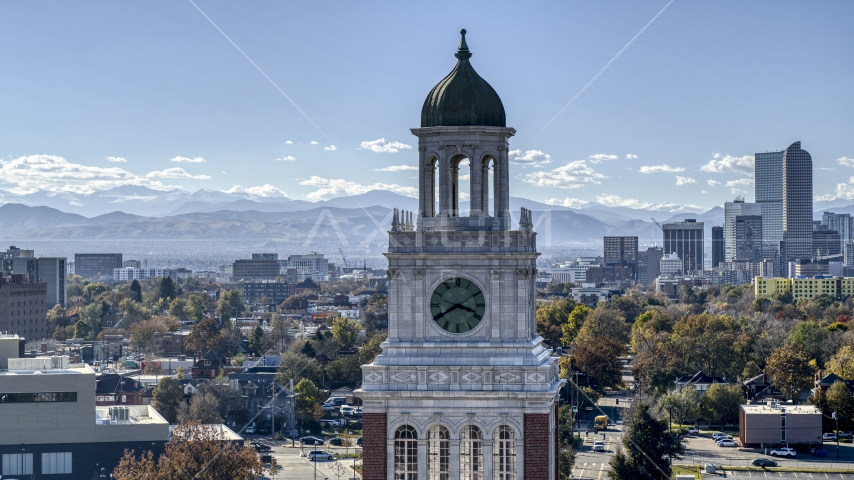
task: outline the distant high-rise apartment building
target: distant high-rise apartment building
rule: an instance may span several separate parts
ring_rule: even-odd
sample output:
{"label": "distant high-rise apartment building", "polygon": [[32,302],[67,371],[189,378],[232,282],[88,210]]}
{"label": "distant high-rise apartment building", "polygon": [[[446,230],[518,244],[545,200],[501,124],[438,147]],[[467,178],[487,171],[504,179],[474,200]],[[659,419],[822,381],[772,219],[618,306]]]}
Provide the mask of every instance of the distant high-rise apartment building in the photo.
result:
{"label": "distant high-rise apartment building", "polygon": [[839,232],[841,247],[848,242],[854,240],[854,225],[850,214],[836,214],[832,212],[824,212],[822,215],[822,224],[827,226],[829,230]]}
{"label": "distant high-rise apartment building", "polygon": [[[40,283],[46,283],[46,300],[48,309],[56,305],[66,307],[67,297],[66,272],[66,257],[41,257],[37,258],[28,255],[5,258],[0,260],[1,272],[9,278],[14,274],[20,274],[26,276],[27,282],[31,284]],[[21,252],[32,252],[31,250]]]}
{"label": "distant high-rise apartment building", "polygon": [[725,261],[725,251],[724,228],[721,226],[713,226],[711,231],[712,237],[712,259],[711,257],[712,264],[712,268],[718,267],[720,263]]}
{"label": "distant high-rise apartment building", "polygon": [[640,251],[638,255],[638,270],[637,279],[639,283],[646,285],[650,285],[654,283],[656,278],[660,275],[660,262],[664,254],[662,249],[658,247],[650,247],[645,250]]}
{"label": "distant high-rise apartment building", "polygon": [[604,239],[604,257],[606,266],[618,264],[626,267],[630,269],[632,278],[637,278],[638,248],[638,237],[620,236],[606,236]]}
{"label": "distant high-rise apartment building", "polygon": [[761,204],[755,203],[747,203],[739,198],[732,202],[726,202],[724,205],[724,237],[725,251],[724,255],[725,261],[735,261],[737,258],[736,219],[739,216],[755,216],[761,219],[762,217]]}
{"label": "distant high-rise apartment building", "polygon": [[767,245],[772,245],[779,249],[779,244],[783,239],[783,151],[755,153],[755,202],[761,205],[761,213],[763,220],[763,235]]}
{"label": "distant high-rise apartment building", "polygon": [[850,241],[845,243],[844,247],[843,256],[845,266],[850,267],[854,266],[854,241]]}
{"label": "distant high-rise apartment building", "polygon": [[33,250],[27,250],[21,249],[13,245],[8,248],[5,252],[0,252],[0,259],[13,258],[32,258],[35,256]]}
{"label": "distant high-rise apartment building", "polygon": [[686,275],[691,272],[704,270],[704,224],[693,219],[686,219],[682,222],[676,222],[662,225],[663,239],[663,249],[665,254],[675,254],[682,262],[682,274]]}
{"label": "distant high-rise apartment building", "polygon": [[0,273],[0,332],[6,332],[17,335],[29,341],[47,338],[48,327],[46,318],[47,304],[47,284],[38,282],[30,283],[26,274],[15,274],[8,278]]}
{"label": "distant high-rise apartment building", "polygon": [[672,254],[665,254],[660,261],[660,275],[677,275],[683,273],[683,262],[678,255],[670,253]]}
{"label": "distant high-rise apartment building", "polygon": [[795,142],[783,152],[783,237],[784,245],[781,255],[781,263],[785,265],[797,259],[810,259],[813,254],[813,208],[812,160],[809,153],[801,148],[801,142]]}
{"label": "distant high-rise apartment building", "polygon": [[763,259],[763,228],[761,215],[739,215],[735,217],[735,232],[734,237],[735,248],[734,257],[726,261],[742,261],[760,264]]}
{"label": "distant high-rise apartment building", "polygon": [[75,254],[75,274],[90,279],[99,279],[103,276],[112,276],[114,268],[122,268],[122,253],[85,253],[83,254]]}
{"label": "distant high-rise apartment building", "polygon": [[815,230],[811,233],[812,239],[812,243],[814,250],[813,255],[817,258],[821,257],[822,258],[839,255],[843,253],[840,244],[840,235],[838,232],[831,230]]}

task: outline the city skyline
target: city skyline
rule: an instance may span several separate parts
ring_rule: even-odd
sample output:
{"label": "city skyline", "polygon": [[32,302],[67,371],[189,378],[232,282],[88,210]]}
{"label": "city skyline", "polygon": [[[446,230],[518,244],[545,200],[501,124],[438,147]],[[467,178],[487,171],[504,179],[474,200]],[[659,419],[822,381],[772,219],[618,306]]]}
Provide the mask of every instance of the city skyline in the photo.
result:
{"label": "city skyline", "polygon": [[[380,189],[415,196],[416,140],[407,129],[419,126],[415,115],[425,92],[452,65],[456,42],[439,40],[467,27],[474,69],[487,78],[506,104],[508,125],[519,131],[512,143],[511,187],[517,196],[573,207],[596,201],[608,206],[657,207],[672,211],[709,209],[739,194],[753,202],[753,155],[801,141],[814,158],[815,199],[854,198],[854,185],[846,181],[854,172],[854,148],[849,137],[850,66],[837,60],[851,55],[851,33],[843,26],[851,5],[766,4],[707,6],[684,3],[546,6],[533,12],[512,4],[500,13],[475,3],[451,9],[434,23],[412,28],[427,7],[391,5],[363,10],[341,3],[331,7],[262,5],[251,10],[217,2],[154,5],[150,10],[120,5],[58,8],[43,12],[21,5],[4,5],[2,39],[14,51],[0,80],[6,95],[0,189],[20,193],[36,190],[84,192],[124,185],[218,190],[316,200]],[[794,16],[803,20],[800,28],[775,37],[776,27]],[[799,69],[783,69],[795,59]],[[381,108],[384,115],[363,115]],[[490,34],[497,24],[502,36]]]}

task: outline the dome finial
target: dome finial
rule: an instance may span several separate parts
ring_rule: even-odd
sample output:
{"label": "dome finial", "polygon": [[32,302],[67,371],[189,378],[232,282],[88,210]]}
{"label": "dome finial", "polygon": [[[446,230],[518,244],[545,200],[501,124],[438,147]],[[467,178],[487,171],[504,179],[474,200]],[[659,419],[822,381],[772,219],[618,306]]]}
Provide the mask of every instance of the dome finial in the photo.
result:
{"label": "dome finial", "polygon": [[472,55],[470,52],[465,39],[466,32],[465,28],[460,31],[461,36],[461,40],[458,48],[458,52],[454,56],[460,60],[464,60],[469,59]]}

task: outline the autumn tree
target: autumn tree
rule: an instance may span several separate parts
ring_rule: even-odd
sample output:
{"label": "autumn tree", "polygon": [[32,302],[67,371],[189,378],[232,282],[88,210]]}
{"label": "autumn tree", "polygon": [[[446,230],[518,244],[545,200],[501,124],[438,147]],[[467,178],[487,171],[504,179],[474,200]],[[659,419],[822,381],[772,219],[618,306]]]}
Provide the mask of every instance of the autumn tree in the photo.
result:
{"label": "autumn tree", "polygon": [[219,329],[216,328],[215,321],[211,318],[206,318],[192,325],[189,335],[187,336],[186,343],[187,350],[204,354],[212,350],[216,349],[219,344],[221,336]]}
{"label": "autumn tree", "polygon": [[807,390],[812,386],[814,369],[796,346],[788,345],[774,351],[766,365],[765,372],[776,387],[788,398],[796,401],[802,392]]}
{"label": "autumn tree", "polygon": [[315,405],[319,404],[321,396],[320,389],[310,380],[304,378],[294,385],[294,392],[298,393],[297,402],[298,414],[302,422],[306,422],[312,419]]}
{"label": "autumn tree", "polygon": [[585,374],[588,384],[595,390],[602,392],[607,388],[615,388],[622,384],[621,368],[617,360],[625,348],[609,337],[603,335],[584,342],[579,342],[573,351],[573,358],[578,369]]}
{"label": "autumn tree", "polygon": [[338,317],[333,320],[331,331],[334,339],[342,345],[347,346],[353,345],[356,341],[361,330],[361,326],[358,322],[342,317]]}
{"label": "autumn tree", "polygon": [[179,320],[185,320],[188,316],[188,303],[186,299],[180,298],[175,298],[169,305],[169,315]]}
{"label": "autumn tree", "polygon": [[170,423],[176,423],[179,406],[182,402],[184,393],[182,389],[171,376],[165,376],[152,391],[153,400],[151,405]]}
{"label": "autumn tree", "polygon": [[854,399],[845,382],[837,381],[826,391],[824,397],[828,410],[827,414],[829,415],[835,412],[842,423],[847,425],[854,417]]}
{"label": "autumn tree", "polygon": [[578,304],[570,313],[566,322],[561,326],[562,334],[561,342],[565,345],[569,345],[573,343],[586,318],[590,311],[590,308],[582,304]]}
{"label": "autumn tree", "polygon": [[854,380],[854,348],[848,345],[844,345],[827,361],[826,367],[828,371],[835,374],[844,380]]}
{"label": "autumn tree", "polygon": [[551,345],[555,347],[561,345],[561,339],[563,335],[562,326],[567,320],[570,313],[576,306],[576,302],[571,298],[566,298],[539,306],[536,311],[536,316],[537,332]]}
{"label": "autumn tree", "polygon": [[183,479],[206,480],[224,480],[254,478],[264,472],[260,458],[254,450],[220,439],[220,430],[194,422],[177,426],[172,433],[172,438],[165,446],[165,452],[156,459],[151,451],[141,452],[138,458],[133,450],[126,450],[119,464],[113,471],[113,478],[117,480],[164,480]]}
{"label": "autumn tree", "polygon": [[197,293],[188,295],[186,313],[190,319],[197,321],[202,320],[207,310],[215,308],[215,302],[209,295]]}

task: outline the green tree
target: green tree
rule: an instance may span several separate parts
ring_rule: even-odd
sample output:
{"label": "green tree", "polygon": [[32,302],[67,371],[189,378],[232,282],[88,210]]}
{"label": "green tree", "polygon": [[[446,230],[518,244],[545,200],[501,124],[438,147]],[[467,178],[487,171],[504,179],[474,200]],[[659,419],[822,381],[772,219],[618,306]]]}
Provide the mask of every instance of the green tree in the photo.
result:
{"label": "green tree", "polygon": [[735,424],[738,420],[738,411],[741,405],[744,401],[743,393],[739,385],[732,384],[728,385],[720,384],[712,384],[706,391],[702,398],[702,411],[712,424],[721,426]]}
{"label": "green tree", "polygon": [[848,424],[854,417],[854,400],[846,384],[841,381],[837,381],[825,392],[825,400],[829,411],[824,413],[829,415],[835,411],[841,423]]}
{"label": "green tree", "polygon": [[157,298],[162,299],[169,301],[174,300],[177,296],[177,288],[175,283],[170,277],[166,276],[161,279],[158,286],[157,293]]}
{"label": "green tree", "polygon": [[613,308],[619,311],[624,318],[629,322],[634,322],[637,317],[643,312],[643,306],[641,300],[637,294],[632,293],[628,295],[623,296],[613,299]]}
{"label": "green tree", "polygon": [[742,380],[745,381],[754,377],[762,373],[761,369],[759,367],[756,362],[751,360],[746,363],[741,375]]}
{"label": "green tree", "polygon": [[300,353],[305,356],[311,358],[315,358],[317,355],[316,351],[312,345],[311,341],[305,341],[300,350]]}
{"label": "green tree", "polygon": [[797,323],[790,334],[789,339],[790,344],[798,347],[808,360],[815,359],[822,363],[827,359],[826,343],[829,333],[823,325],[814,321],[806,321]]}
{"label": "green tree", "polygon": [[188,303],[186,299],[180,298],[175,298],[169,305],[169,315],[179,320],[183,320],[189,317],[188,312]]}
{"label": "green tree", "polygon": [[579,304],[569,313],[567,322],[561,326],[562,334],[563,335],[561,339],[563,345],[569,345],[573,343],[587,316],[591,310],[585,305]]}
{"label": "green tree", "polygon": [[297,399],[298,415],[301,422],[306,422],[313,419],[314,407],[320,402],[321,394],[320,389],[309,379],[303,377],[294,387],[294,391],[298,394]]}
{"label": "green tree", "polygon": [[255,328],[250,335],[249,340],[249,349],[257,355],[262,355],[266,349],[264,347],[265,342],[263,330],[260,325],[255,327]]}
{"label": "green tree", "polygon": [[89,339],[91,332],[91,328],[85,321],[81,320],[75,324],[74,337],[78,339]]}
{"label": "green tree", "polygon": [[357,355],[347,355],[330,362],[325,366],[326,377],[330,382],[333,388],[344,386],[355,387],[361,382],[362,376],[361,366]]}
{"label": "green tree", "polygon": [[96,337],[100,329],[101,322],[105,314],[109,312],[109,306],[104,302],[94,302],[83,308],[80,312],[80,321],[85,323],[87,325],[89,334],[92,340]]}
{"label": "green tree", "polygon": [[111,290],[108,286],[101,283],[90,283],[83,288],[83,295],[86,300],[91,302],[101,295],[110,291]]}
{"label": "green tree", "polygon": [[281,385],[287,385],[292,378],[296,384],[302,379],[307,379],[311,381],[315,384],[319,383],[322,371],[319,363],[315,359],[296,352],[289,352],[282,356],[280,365],[277,370],[277,382]]}
{"label": "green tree", "polygon": [[814,370],[807,359],[796,346],[787,345],[774,351],[766,364],[765,371],[773,384],[788,398],[796,402],[800,394],[812,386]]}
{"label": "green tree", "polygon": [[159,381],[157,386],[152,391],[152,406],[170,423],[177,423],[177,418],[178,408],[182,402],[184,393],[182,389],[171,376],[166,376]]}
{"label": "green tree", "polygon": [[570,479],[573,465],[574,465],[576,454],[576,442],[572,435],[573,427],[573,416],[570,405],[564,405],[559,408],[559,414],[558,435],[560,447],[560,469],[559,476],[561,480]]}
{"label": "green tree", "polygon": [[854,348],[848,345],[845,345],[840,348],[829,360],[826,365],[827,370],[845,380],[854,380]]}
{"label": "green tree", "polygon": [[593,389],[603,393],[605,389],[622,386],[622,376],[620,367],[617,360],[625,348],[606,335],[589,340],[578,343],[573,351],[573,357],[578,369],[586,375],[586,380]]}
{"label": "green tree", "polygon": [[204,316],[206,311],[215,307],[215,303],[209,295],[203,294],[190,294],[188,298],[187,313],[188,317],[193,320],[198,321],[205,317]]}
{"label": "green tree", "polygon": [[662,396],[659,402],[662,412],[670,413],[672,408],[673,417],[679,424],[694,423],[700,412],[700,406],[697,400],[697,390],[693,385],[689,385],[679,390],[673,391]]}
{"label": "green tree", "polygon": [[133,280],[130,286],[129,290],[131,294],[130,295],[131,300],[141,303],[142,301],[142,290],[141,285],[138,280]]}
{"label": "green tree", "polygon": [[347,346],[353,345],[356,341],[361,330],[361,326],[358,322],[342,317],[336,317],[333,321],[331,332],[334,339],[342,345]]}
{"label": "green tree", "polygon": [[537,332],[552,346],[559,346],[563,335],[562,326],[567,320],[570,313],[576,307],[576,302],[571,298],[565,298],[557,301],[541,305],[536,309]]}
{"label": "green tree", "polygon": [[241,353],[237,353],[231,357],[231,365],[237,367],[239,367],[243,365],[247,358],[247,356]]}
{"label": "green tree", "polygon": [[622,446],[611,459],[608,477],[613,480],[651,480],[671,477],[671,457],[679,458],[684,452],[680,435],[670,432],[666,422],[655,419],[650,413],[648,404],[640,404],[635,410],[625,428],[625,432],[622,438]]}
{"label": "green tree", "polygon": [[226,322],[233,318],[238,318],[244,313],[245,309],[243,295],[236,290],[231,289],[223,293],[216,306],[216,314],[222,322]]}
{"label": "green tree", "polygon": [[63,328],[70,325],[70,320],[68,317],[68,311],[60,305],[58,304],[52,307],[46,314],[47,320],[50,322],[51,330],[55,331],[59,328]]}
{"label": "green tree", "polygon": [[381,345],[387,338],[387,334],[383,333],[384,334],[376,334],[369,338],[359,350],[359,361],[361,365],[371,364],[377,356],[383,351]]}

